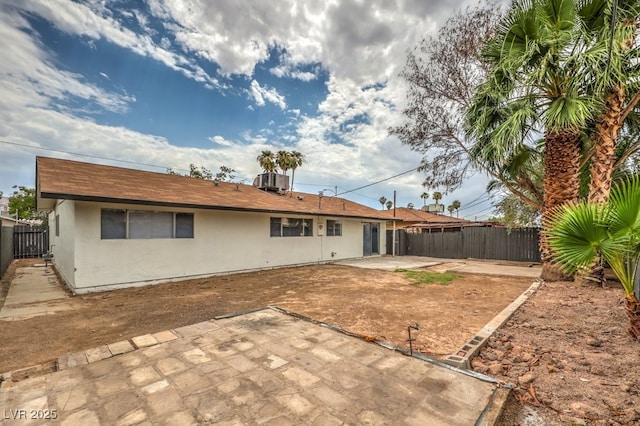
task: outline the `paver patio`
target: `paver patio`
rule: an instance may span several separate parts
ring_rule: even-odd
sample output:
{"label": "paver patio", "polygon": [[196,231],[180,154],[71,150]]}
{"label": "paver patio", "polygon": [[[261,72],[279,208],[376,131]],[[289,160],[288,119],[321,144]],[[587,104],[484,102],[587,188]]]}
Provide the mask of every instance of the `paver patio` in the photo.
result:
{"label": "paver patio", "polygon": [[[272,309],[266,309],[229,318],[214,320],[110,345],[103,348],[59,358],[59,371],[15,382],[6,376],[0,391],[1,424],[172,424],[358,424],[465,425],[490,423],[506,392],[493,379],[409,356]],[[55,420],[29,419],[33,416],[56,416]],[[139,343],[140,348],[127,347]],[[16,419],[25,415],[29,420]]]}

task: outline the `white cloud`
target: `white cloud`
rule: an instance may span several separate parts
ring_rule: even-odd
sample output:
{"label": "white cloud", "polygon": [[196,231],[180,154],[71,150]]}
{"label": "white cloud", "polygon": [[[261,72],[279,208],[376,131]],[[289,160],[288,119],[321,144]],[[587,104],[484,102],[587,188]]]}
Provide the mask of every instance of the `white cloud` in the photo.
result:
{"label": "white cloud", "polygon": [[[138,34],[129,29],[112,17],[100,3],[83,4],[66,0],[28,0],[15,6],[40,16],[50,21],[60,30],[73,35],[85,36],[95,40],[103,38],[121,47],[129,49],[139,55],[149,57],[162,63],[166,66],[194,80],[204,83],[210,87],[220,87],[219,81],[211,76],[192,60],[155,44],[149,34]],[[147,22],[138,20],[142,26]],[[137,10],[134,15],[140,15]]]}
{"label": "white cloud", "polygon": [[[464,0],[454,2],[407,0],[397,2],[348,0],[327,2],[288,0],[269,2],[151,0],[147,3],[154,16],[148,17],[136,10],[126,14],[142,28],[136,33],[108,11],[112,4],[95,1],[88,3],[59,0],[27,0],[11,6],[0,6],[0,33],[3,57],[12,59],[0,63],[0,140],[65,151],[153,164],[182,169],[193,163],[215,170],[222,164],[238,170],[240,176],[250,179],[260,171],[255,158],[261,149],[295,149],[306,154],[308,160],[295,174],[300,189],[316,192],[315,186],[303,187],[301,183],[337,186],[342,190],[367,184],[417,166],[421,158],[388,135],[387,128],[397,122],[405,91],[398,75],[406,59],[407,50],[435,29],[440,17],[469,2]],[[317,114],[305,115],[296,109],[286,111],[296,132],[283,132],[276,126],[269,132],[257,129],[247,130],[232,140],[216,135],[209,138],[215,148],[178,147],[161,137],[96,123],[68,110],[52,110],[52,104],[75,97],[90,101],[94,107],[122,113],[136,100],[133,96],[106,91],[88,83],[82,76],[57,69],[36,39],[26,31],[30,24],[13,9],[18,8],[50,21],[61,31],[93,41],[104,40],[155,60],[208,88],[222,88],[223,84],[199,65],[194,55],[218,65],[222,75],[239,74],[248,76],[250,98],[255,102],[249,109],[271,103],[285,110],[287,101],[275,88],[260,84],[254,74],[256,66],[266,60],[270,49],[276,47],[286,52],[270,72],[279,77],[313,82],[322,73],[328,75],[327,96],[319,105]],[[69,155],[45,150],[31,150],[0,143],[0,156],[7,161],[0,176],[6,193],[12,183],[29,184],[33,181],[33,159],[35,155]],[[414,173],[351,195],[354,199],[374,206],[380,195],[391,197],[394,189],[399,193],[398,205],[420,204],[422,175]],[[168,34],[158,40],[150,26],[153,19],[161,21]],[[483,190],[483,179],[478,179],[474,187]],[[333,133],[345,141],[338,143],[332,137]],[[377,83],[384,83],[378,87],[363,89]],[[112,163],[127,167],[144,167],[117,163]],[[86,161],[104,161],[88,157]]]}
{"label": "white cloud", "polygon": [[233,146],[235,142],[227,140],[221,136],[217,135],[216,136],[210,137],[209,140],[216,144],[220,146],[229,147]]}
{"label": "white cloud", "polygon": [[272,88],[262,87],[256,80],[252,80],[250,87],[250,93],[252,97],[255,101],[258,106],[264,106],[267,101],[276,105],[281,109],[286,109],[286,102],[284,96],[278,93],[276,89]]}

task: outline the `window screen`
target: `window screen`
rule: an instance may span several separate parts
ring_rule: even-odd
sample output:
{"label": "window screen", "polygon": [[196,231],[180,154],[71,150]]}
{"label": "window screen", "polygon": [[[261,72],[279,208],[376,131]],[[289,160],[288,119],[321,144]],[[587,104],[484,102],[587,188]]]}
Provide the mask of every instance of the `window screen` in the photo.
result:
{"label": "window screen", "polygon": [[126,238],[126,210],[104,209],[101,212],[101,239],[122,239]]}
{"label": "window screen", "polygon": [[176,223],[176,227],[175,238],[194,238],[194,217],[193,213],[176,213],[175,218]]}
{"label": "window screen", "polygon": [[129,239],[173,238],[173,213],[169,212],[135,211],[129,211]]}
{"label": "window screen", "polygon": [[340,236],[342,235],[342,231],[341,222],[340,220],[327,220],[327,230],[326,235],[329,236]]}
{"label": "window screen", "polygon": [[282,237],[305,236],[313,236],[312,226],[313,228],[313,219],[287,218],[274,218],[272,217],[270,221],[270,235],[273,237]]}

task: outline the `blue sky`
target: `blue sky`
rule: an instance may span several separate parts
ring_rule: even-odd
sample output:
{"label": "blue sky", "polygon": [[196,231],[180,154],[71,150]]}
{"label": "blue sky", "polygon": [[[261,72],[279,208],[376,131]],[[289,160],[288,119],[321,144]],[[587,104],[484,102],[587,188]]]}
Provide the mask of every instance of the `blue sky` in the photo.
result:
{"label": "blue sky", "polygon": [[[0,171],[0,191],[10,194],[12,185],[34,186],[34,156],[45,155],[164,172],[168,167],[182,172],[192,163],[216,171],[221,164],[237,170],[238,180],[250,183],[260,171],[256,158],[262,150],[298,150],[306,156],[306,163],[296,171],[295,190],[314,193],[337,186],[338,194],[394,176],[418,166],[421,158],[387,133],[389,127],[398,123],[406,92],[399,75],[408,53],[423,37],[434,33],[456,10],[472,3],[466,0],[343,1],[329,2],[279,0],[274,2],[166,0],[132,1],[0,0],[0,55]],[[422,205],[422,175],[414,171],[343,196],[378,209],[381,195],[391,200],[395,189],[399,206]],[[462,203],[461,215],[474,220],[492,214],[485,192],[487,178],[477,174],[442,200],[446,204],[458,198]]]}

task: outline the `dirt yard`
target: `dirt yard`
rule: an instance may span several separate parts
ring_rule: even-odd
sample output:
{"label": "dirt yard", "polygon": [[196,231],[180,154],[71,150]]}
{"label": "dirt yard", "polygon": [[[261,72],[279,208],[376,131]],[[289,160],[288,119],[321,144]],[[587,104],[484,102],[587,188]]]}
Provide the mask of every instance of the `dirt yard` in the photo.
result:
{"label": "dirt yard", "polygon": [[[414,349],[438,358],[453,353],[508,304],[530,286],[532,278],[462,275],[445,285],[435,283],[417,285],[402,272],[374,270],[334,265],[318,265],[239,274],[78,296],[69,300],[74,309],[20,321],[0,321],[0,373],[52,360],[63,354],[118,341],[140,335],[178,327],[210,319],[219,315],[272,305],[369,337],[385,340],[407,348],[407,326],[418,322],[421,330],[414,332]],[[17,264],[13,263],[5,274],[3,286],[4,291]],[[33,261],[23,260],[22,265]]]}
{"label": "dirt yard", "polygon": [[[433,284],[412,285],[405,273],[331,265],[322,265],[249,273],[74,297],[71,310],[21,321],[0,321],[0,371],[8,371],[52,360],[62,354],[210,319],[215,316],[268,305],[274,305],[360,334],[385,340],[406,347],[406,327],[418,321],[421,329],[415,334],[417,350],[436,357],[443,357],[453,352],[531,284],[533,279],[463,274],[447,285]],[[495,335],[472,364],[476,370],[514,384],[514,390],[499,425],[601,425],[640,424],[640,342],[633,341],[627,332],[622,293],[619,284],[612,282],[604,288],[563,282],[544,284]],[[6,273],[0,289],[0,306],[3,301],[15,264]]]}
{"label": "dirt yard", "polygon": [[605,288],[566,282],[544,284],[491,339],[490,343],[472,363],[476,370],[514,384],[516,388],[502,418],[501,425],[640,425],[640,342],[633,340],[628,332],[621,285],[612,281]]}

